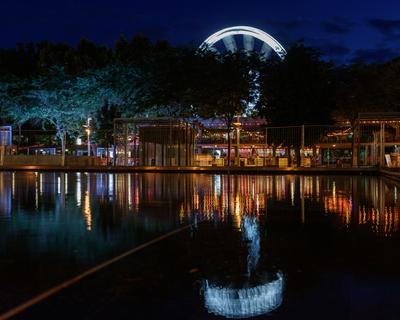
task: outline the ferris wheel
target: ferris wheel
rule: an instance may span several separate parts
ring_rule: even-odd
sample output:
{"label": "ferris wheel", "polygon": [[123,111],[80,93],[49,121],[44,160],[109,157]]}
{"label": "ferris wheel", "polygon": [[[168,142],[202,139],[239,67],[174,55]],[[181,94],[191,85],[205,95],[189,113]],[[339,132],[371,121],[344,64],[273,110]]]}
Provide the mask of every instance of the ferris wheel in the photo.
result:
{"label": "ferris wheel", "polygon": [[243,49],[247,51],[257,51],[262,58],[267,59],[274,52],[279,58],[283,60],[286,54],[286,50],[284,48],[277,40],[267,33],[257,28],[246,26],[235,26],[220,30],[208,37],[200,46],[200,50],[211,50],[219,52],[229,51],[234,52],[239,49]]}

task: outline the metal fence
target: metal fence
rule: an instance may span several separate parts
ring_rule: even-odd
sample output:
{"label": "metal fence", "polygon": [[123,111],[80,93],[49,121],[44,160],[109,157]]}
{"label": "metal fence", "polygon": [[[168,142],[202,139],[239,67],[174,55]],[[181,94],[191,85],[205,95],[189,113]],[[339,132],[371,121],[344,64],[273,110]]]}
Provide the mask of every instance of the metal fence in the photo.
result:
{"label": "metal fence", "polygon": [[196,134],[193,126],[190,122],[167,118],[159,118],[153,119],[149,118],[141,119],[128,119],[122,118],[114,120],[114,137],[115,153],[114,164],[128,166],[189,166],[193,164],[193,160]]}
{"label": "metal fence", "polygon": [[350,126],[346,125],[305,125],[301,126],[281,127],[266,127],[266,147],[273,150],[266,153],[270,159],[268,163],[276,164],[282,166],[289,166],[294,167],[298,166],[307,167],[342,167],[351,166],[351,155],[353,134]]}
{"label": "metal fence", "polygon": [[[137,120],[119,119],[116,123],[114,134],[115,138],[116,165],[163,166],[241,166],[302,167],[324,167],[389,166],[400,166],[400,156],[397,160],[397,145],[400,146],[400,134],[396,123],[389,124],[384,122],[359,122],[357,126],[343,125],[309,125],[282,127],[234,128],[230,133],[231,147],[228,151],[228,130],[221,128],[200,128],[188,122],[168,119]],[[231,164],[227,162],[229,151],[231,155]]]}
{"label": "metal fence", "polygon": [[[98,148],[90,153],[104,159],[98,163],[121,166],[224,166],[294,167],[358,167],[363,166],[400,167],[400,115],[390,116],[367,115],[358,119],[353,125],[312,125],[271,127],[254,122],[250,125],[237,125],[229,132],[223,127],[205,127],[196,122],[169,118],[115,119],[113,132],[108,135],[113,140],[100,148],[93,140],[93,148]],[[85,155],[78,152],[84,145],[68,148],[78,155]],[[48,154],[59,154],[55,146]],[[38,149],[42,155],[45,151],[42,146]],[[25,154],[31,154],[32,145]],[[7,148],[3,148],[2,154],[6,154]],[[232,163],[227,163],[229,157]]]}

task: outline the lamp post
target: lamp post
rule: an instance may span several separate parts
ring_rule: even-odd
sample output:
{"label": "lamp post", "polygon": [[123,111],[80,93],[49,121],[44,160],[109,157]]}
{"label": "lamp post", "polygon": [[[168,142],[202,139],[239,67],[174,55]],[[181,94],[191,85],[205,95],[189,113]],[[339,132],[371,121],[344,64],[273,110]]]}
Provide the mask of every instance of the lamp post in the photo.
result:
{"label": "lamp post", "polygon": [[241,124],[239,116],[237,116],[237,121],[234,123],[233,124],[236,130],[236,139],[235,156],[235,164],[238,166],[240,166],[240,154],[239,150],[240,146],[240,128],[242,124]]}
{"label": "lamp post", "polygon": [[90,129],[86,129],[87,135],[87,146],[88,156],[90,156],[90,146],[91,148],[90,141]]}
{"label": "lamp post", "polygon": [[90,125],[91,117],[88,117],[87,120],[86,130],[87,136],[87,144],[88,156],[89,158],[91,153],[90,150],[91,145],[90,142],[90,133],[91,135]]}

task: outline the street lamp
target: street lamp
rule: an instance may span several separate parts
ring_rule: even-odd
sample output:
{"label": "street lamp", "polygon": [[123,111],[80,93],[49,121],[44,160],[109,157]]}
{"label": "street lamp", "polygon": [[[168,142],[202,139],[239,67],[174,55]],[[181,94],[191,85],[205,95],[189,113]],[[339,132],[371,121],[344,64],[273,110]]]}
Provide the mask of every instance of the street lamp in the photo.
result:
{"label": "street lamp", "polygon": [[90,129],[86,129],[87,135],[87,144],[88,152],[88,156],[90,156],[90,146],[91,148],[90,143]]}
{"label": "street lamp", "polygon": [[241,125],[242,125],[240,121],[239,116],[237,116],[237,121],[233,123],[234,126],[236,130],[236,140],[235,157],[235,164],[239,166],[240,164],[240,154],[239,150],[240,144],[240,131]]}
{"label": "street lamp", "polygon": [[90,149],[91,146],[90,141],[90,136],[91,132],[90,127],[90,122],[92,119],[93,118],[89,117],[87,119],[86,131],[87,135],[87,145],[88,155],[90,158],[90,152],[91,154]]}

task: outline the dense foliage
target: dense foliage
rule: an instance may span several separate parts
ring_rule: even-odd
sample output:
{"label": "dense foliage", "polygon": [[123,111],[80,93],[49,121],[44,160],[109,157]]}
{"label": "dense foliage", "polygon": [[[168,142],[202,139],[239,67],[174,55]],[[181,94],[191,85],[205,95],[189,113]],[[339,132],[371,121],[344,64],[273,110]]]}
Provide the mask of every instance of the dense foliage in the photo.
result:
{"label": "dense foliage", "polygon": [[328,123],[337,120],[354,120],[358,113],[364,111],[400,111],[400,58],[387,63],[370,65],[358,64],[337,67],[321,59],[317,51],[300,43],[293,45],[289,50],[285,60],[273,59],[262,61],[256,55],[240,52],[217,55],[212,52],[199,52],[196,48],[186,47],[177,48],[164,41],[151,42],[148,38],[136,35],[129,41],[124,37],[119,37],[113,49],[98,45],[88,40],[82,40],[74,47],[61,43],[18,44],[14,49],[0,49],[0,117],[2,122],[11,122],[19,127],[37,125],[54,129],[61,140],[66,135],[73,137],[82,134],[82,126],[88,117],[94,118],[98,130],[105,132],[103,136],[98,134],[98,140],[108,146],[113,118],[117,116],[142,117],[148,116],[197,117],[218,117],[225,120],[227,129],[231,129],[235,116],[243,114],[250,103],[255,106],[251,114],[267,118],[271,125],[290,125]]}
{"label": "dense foliage", "polygon": [[322,61],[316,51],[299,44],[292,47],[288,52],[284,61],[272,61],[268,64],[264,65],[261,79],[262,89],[261,99],[258,108],[260,113],[264,116],[272,123],[279,125],[289,125],[316,124],[326,123],[330,122],[330,113],[334,108],[334,91],[335,93],[334,69],[332,64]]}

